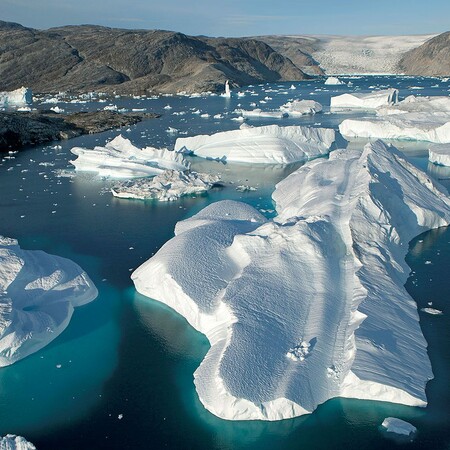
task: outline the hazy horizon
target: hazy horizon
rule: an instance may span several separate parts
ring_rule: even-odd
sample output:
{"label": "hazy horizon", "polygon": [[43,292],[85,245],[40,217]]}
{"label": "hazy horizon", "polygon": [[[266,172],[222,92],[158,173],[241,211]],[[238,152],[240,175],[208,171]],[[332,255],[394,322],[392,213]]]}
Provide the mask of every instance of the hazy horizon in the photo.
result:
{"label": "hazy horizon", "polygon": [[315,35],[348,36],[421,35],[438,34],[449,30],[450,2],[442,0],[432,0],[426,3],[413,0],[398,0],[394,3],[390,0],[381,0],[375,4],[359,0],[349,0],[338,3],[332,0],[323,0],[320,4],[300,0],[293,4],[287,0],[279,0],[276,5],[268,0],[248,0],[244,3],[236,0],[221,1],[213,0],[201,0],[192,5],[178,0],[167,0],[162,3],[151,0],[131,0],[125,3],[121,0],[97,1],[80,0],[75,3],[67,0],[42,0],[38,3],[33,0],[0,0],[2,20],[19,23],[27,27],[43,29],[69,25],[83,25],[90,24],[115,28],[152,30],[157,29],[176,31],[191,35],[235,37],[266,35]]}

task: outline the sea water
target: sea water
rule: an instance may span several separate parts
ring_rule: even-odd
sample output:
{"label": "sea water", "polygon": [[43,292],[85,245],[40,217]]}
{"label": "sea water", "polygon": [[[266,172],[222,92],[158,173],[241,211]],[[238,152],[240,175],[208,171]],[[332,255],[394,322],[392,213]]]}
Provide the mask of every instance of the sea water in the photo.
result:
{"label": "sea water", "polygon": [[[177,134],[170,133],[169,127],[176,128],[180,136],[236,129],[240,124],[232,120],[235,108],[271,110],[295,98],[315,99],[325,106],[324,113],[300,118],[249,120],[249,124],[310,125],[336,128],[344,118],[362,116],[365,112],[328,113],[330,95],[357,90],[363,92],[376,88],[398,87],[401,95],[448,95],[450,85],[437,79],[392,77],[351,77],[352,86],[325,86],[318,80],[295,83],[296,90],[289,89],[292,83],[253,86],[240,90],[246,95],[229,99],[216,96],[168,96],[150,99],[111,98],[108,102],[58,103],[65,111],[94,110],[110,104],[127,109],[142,109],[163,114],[161,118],[151,120],[126,128],[24,150],[0,162],[0,234],[18,239],[22,248],[42,250],[71,259],[87,271],[99,290],[99,297],[93,302],[76,310],[68,328],[46,348],[9,367],[0,368],[0,435],[11,433],[23,435],[41,450],[167,448],[217,449],[245,448],[360,449],[397,448],[399,444],[386,438],[379,428],[384,417],[395,416],[412,422],[419,431],[410,449],[447,449],[450,442],[450,397],[448,383],[450,373],[449,322],[448,306],[450,282],[446,272],[450,262],[450,229],[433,230],[414,239],[407,259],[412,271],[406,287],[421,308],[431,306],[445,312],[441,317],[419,312],[435,377],[427,386],[429,405],[424,409],[384,403],[334,398],[320,406],[314,414],[278,422],[234,422],[221,420],[206,411],[199,401],[193,383],[193,374],[210,346],[206,338],[191,328],[185,320],[167,307],[136,292],[130,279],[130,273],[172,237],[176,222],[190,216],[213,201],[235,199],[250,203],[269,217],[274,214],[270,196],[276,184],[301,164],[286,166],[256,166],[223,163],[192,158],[192,169],[221,174],[224,186],[199,197],[188,197],[168,203],[113,198],[109,191],[111,182],[88,174],[75,174],[69,163],[71,147],[102,145],[120,132],[138,146],[173,147]],[[427,143],[397,142],[412,162],[449,187],[450,170],[427,163]],[[255,187],[256,191],[240,192],[235,189],[239,184]],[[39,104],[40,109],[48,108],[49,104]],[[224,118],[214,119],[214,114],[221,114]]]}

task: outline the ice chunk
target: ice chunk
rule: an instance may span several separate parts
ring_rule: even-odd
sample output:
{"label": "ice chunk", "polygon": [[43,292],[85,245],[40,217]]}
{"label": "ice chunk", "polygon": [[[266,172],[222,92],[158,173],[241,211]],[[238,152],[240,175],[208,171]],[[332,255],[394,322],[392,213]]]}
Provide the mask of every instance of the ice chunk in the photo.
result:
{"label": "ice chunk", "polygon": [[147,199],[156,199],[160,201],[173,201],[183,196],[201,194],[206,192],[214,186],[221,179],[217,176],[203,173],[198,173],[194,172],[188,173],[170,170],[167,170],[151,179],[145,178],[117,183],[111,190],[114,196],[122,198]]}
{"label": "ice chunk", "polygon": [[435,164],[446,166],[450,166],[450,140],[448,144],[437,144],[430,146],[429,151],[429,161]]}
{"label": "ice chunk", "polygon": [[222,159],[230,161],[264,164],[286,164],[304,159],[327,154],[330,150],[335,140],[335,132],[331,129],[294,126],[280,127],[276,125],[270,125],[259,127],[252,127],[218,133],[211,135],[202,135],[177,139],[175,145],[175,151],[179,152],[186,150],[192,151],[195,155],[205,158]]}
{"label": "ice chunk", "polygon": [[332,76],[327,78],[324,84],[327,85],[344,85],[345,83],[340,80],[336,77]]}
{"label": "ice chunk", "polygon": [[355,108],[374,109],[383,106],[391,105],[397,103],[398,99],[398,89],[387,89],[385,90],[373,91],[369,93],[347,93],[337,96],[331,97],[330,106],[334,108]]}
{"label": "ice chunk", "polygon": [[385,139],[410,140],[427,141],[435,143],[450,143],[450,113],[445,113],[438,112],[429,114],[417,113],[408,113],[358,119],[345,119],[339,126],[340,133],[346,137],[376,138]]}
{"label": "ice chunk", "polygon": [[282,118],[287,116],[287,113],[280,111],[264,111],[258,108],[257,108],[253,110],[245,110],[239,109],[235,110],[235,113],[242,115],[242,117],[247,118],[261,117],[270,118]]}
{"label": "ice chunk", "polygon": [[450,113],[450,97],[442,96],[430,96],[418,97],[411,94],[402,101],[392,105],[381,107],[377,109],[377,115],[387,115],[407,113],[432,113],[441,112]]}
{"label": "ice chunk", "polygon": [[75,160],[69,162],[79,171],[89,171],[98,173],[100,176],[118,178],[129,178],[136,177],[153,176],[161,173],[168,169],[182,171],[188,169],[188,164],[182,155],[166,149],[159,149],[148,147],[141,149],[136,147],[127,139],[119,135],[103,147],[97,146],[93,149],[88,149],[77,147],[72,148],[71,152],[79,157]]}
{"label": "ice chunk", "polygon": [[3,437],[0,437],[0,450],[36,450],[36,447],[32,443],[27,441],[25,438],[11,434],[9,434]]}
{"label": "ice chunk", "polygon": [[189,219],[177,224],[174,237],[131,275],[139,293],[168,304],[209,339],[211,347],[194,376],[199,398],[208,410],[222,418],[237,420],[280,420],[310,412],[333,396],[377,400],[416,406],[426,406],[425,386],[432,374],[416,305],[403,286],[410,271],[404,260],[410,239],[428,229],[448,225],[450,221],[450,201],[444,191],[422,172],[407,162],[398,151],[378,141],[361,149],[333,151],[329,158],[310,161],[279,183],[273,195],[278,215],[272,220],[266,220],[250,205],[228,201],[212,204]]}
{"label": "ice chunk", "polygon": [[315,114],[322,111],[322,105],[316,101],[310,100],[296,100],[287,103],[280,107],[280,109],[282,112],[294,117],[297,116],[307,115],[311,114]]}
{"label": "ice chunk", "polygon": [[386,430],[388,432],[409,436],[417,431],[416,427],[409,423],[397,418],[389,417],[383,420],[382,425]]}
{"label": "ice chunk", "polygon": [[421,312],[422,311],[428,314],[433,315],[443,315],[443,312],[434,308],[427,307],[425,308],[421,308]]}
{"label": "ice chunk", "polygon": [[32,92],[30,88],[22,87],[21,88],[8,92],[0,92],[0,107],[21,106],[31,105],[33,101],[32,96]]}
{"label": "ice chunk", "polygon": [[227,98],[229,98],[231,97],[231,93],[229,84],[229,80],[226,80],[225,85],[225,92],[220,95]]}
{"label": "ice chunk", "polygon": [[80,267],[70,260],[38,251],[27,251],[20,248],[16,240],[0,237],[0,366],[7,366],[41,349],[59,335],[68,325],[75,307],[83,305],[93,300],[97,295],[97,290],[88,276]]}

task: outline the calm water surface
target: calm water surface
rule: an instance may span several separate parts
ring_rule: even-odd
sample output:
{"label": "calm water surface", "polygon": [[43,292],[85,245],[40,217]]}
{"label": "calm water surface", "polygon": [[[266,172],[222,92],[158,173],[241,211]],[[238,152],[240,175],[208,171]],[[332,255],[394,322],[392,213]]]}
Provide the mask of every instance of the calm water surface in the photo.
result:
{"label": "calm water surface", "polygon": [[[72,175],[69,162],[71,147],[102,145],[120,132],[116,130],[61,143],[60,149],[53,144],[26,150],[0,163],[0,234],[17,238],[24,249],[39,249],[72,259],[87,271],[99,290],[98,300],[76,310],[68,329],[44,349],[9,367],[0,369],[0,435],[11,433],[23,435],[41,450],[166,448],[209,449],[380,449],[402,448],[443,450],[450,448],[450,392],[449,303],[450,229],[434,230],[415,238],[407,259],[412,271],[406,287],[421,308],[432,302],[434,307],[444,311],[444,316],[431,316],[420,312],[422,329],[427,340],[435,378],[426,387],[430,405],[424,409],[374,402],[340,399],[328,401],[309,416],[278,422],[231,422],[218,419],[205,410],[198,400],[193,383],[193,374],[209,347],[207,339],[191,328],[184,319],[165,306],[137,294],[130,279],[130,273],[172,237],[176,222],[192,215],[211,202],[230,198],[249,202],[270,217],[274,213],[270,196],[275,184],[297,167],[267,166],[261,168],[191,159],[195,170],[221,173],[225,186],[199,198],[186,198],[170,204],[116,199],[107,192],[110,182],[85,174]],[[66,111],[101,109],[108,104],[163,113],[162,117],[120,131],[137,145],[172,146],[177,136],[166,132],[169,126],[192,135],[239,128],[239,123],[231,120],[235,108],[251,109],[254,102],[264,109],[275,109],[293,98],[312,98],[327,106],[331,95],[356,89],[366,91],[376,87],[399,87],[401,95],[448,95],[449,84],[436,79],[389,77],[362,77],[351,79],[353,86],[324,86],[322,81],[295,83],[296,90],[289,89],[291,84],[260,85],[243,89],[245,96],[231,99],[209,96],[196,98],[166,97],[155,99],[116,98],[106,103],[59,103]],[[427,163],[427,143],[405,143],[397,143],[412,162],[449,187],[450,170]],[[378,427],[386,416],[401,417],[420,429],[415,441],[406,445],[386,438]],[[329,114],[326,107],[324,114],[298,119],[262,119],[250,121],[254,125],[274,123],[336,127],[346,117],[355,117],[364,113]],[[234,189],[241,183],[259,188],[253,192],[240,193]],[[210,118],[201,118],[197,111],[210,114]],[[68,171],[69,176],[59,176],[58,170]],[[223,119],[213,119],[214,114],[223,114]]]}

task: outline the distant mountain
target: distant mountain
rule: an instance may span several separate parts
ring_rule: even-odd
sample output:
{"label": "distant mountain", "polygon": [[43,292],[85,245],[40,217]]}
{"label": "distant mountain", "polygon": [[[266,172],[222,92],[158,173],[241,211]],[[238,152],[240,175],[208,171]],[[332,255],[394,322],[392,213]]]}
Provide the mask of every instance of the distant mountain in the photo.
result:
{"label": "distant mountain", "polygon": [[235,86],[261,82],[292,81],[306,79],[306,75],[287,58],[278,53],[265,43],[254,39],[193,37],[171,31],[151,30],[127,30],[88,25],[63,27],[46,30],[38,30],[7,22],[0,22],[0,91],[14,89],[23,85],[31,87],[36,92],[46,92],[69,91],[76,92],[92,90],[115,91],[119,93],[160,92],[173,93],[181,91],[196,92],[211,90],[222,90],[226,79],[230,80]]}
{"label": "distant mountain", "polygon": [[433,76],[450,76],[450,32],[445,32],[427,41],[419,47],[407,52],[401,59],[399,63],[400,70],[406,74],[412,75]]}
{"label": "distant mountain", "polygon": [[399,62],[405,53],[420,46],[434,35],[386,36],[365,36],[299,35],[297,36],[260,36],[256,38],[265,42],[278,52],[289,58],[300,68],[308,74],[363,74],[367,73],[374,74],[395,74],[400,73]]}

